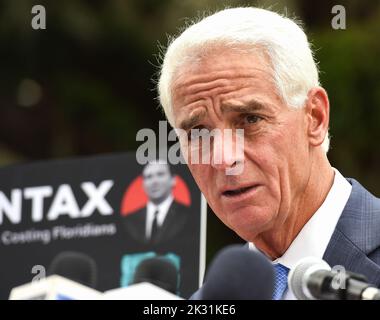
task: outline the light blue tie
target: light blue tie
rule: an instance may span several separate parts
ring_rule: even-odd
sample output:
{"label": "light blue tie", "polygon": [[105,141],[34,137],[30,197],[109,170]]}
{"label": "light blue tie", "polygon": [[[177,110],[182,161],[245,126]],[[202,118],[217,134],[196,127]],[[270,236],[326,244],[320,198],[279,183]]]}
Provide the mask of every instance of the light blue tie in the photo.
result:
{"label": "light blue tie", "polygon": [[290,269],[281,264],[276,264],[274,265],[275,273],[275,279],[273,295],[272,296],[272,300],[281,300],[285,291],[286,291],[287,287],[287,281],[289,270]]}

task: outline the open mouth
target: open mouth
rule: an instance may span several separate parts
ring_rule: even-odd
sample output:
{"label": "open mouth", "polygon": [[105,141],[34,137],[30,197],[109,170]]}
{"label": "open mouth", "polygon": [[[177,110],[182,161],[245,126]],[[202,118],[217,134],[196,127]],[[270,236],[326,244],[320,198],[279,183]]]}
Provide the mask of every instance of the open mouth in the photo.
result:
{"label": "open mouth", "polygon": [[247,192],[248,192],[256,187],[257,186],[251,186],[247,187],[233,190],[228,190],[222,193],[223,195],[224,196],[228,197],[232,197],[243,194]]}

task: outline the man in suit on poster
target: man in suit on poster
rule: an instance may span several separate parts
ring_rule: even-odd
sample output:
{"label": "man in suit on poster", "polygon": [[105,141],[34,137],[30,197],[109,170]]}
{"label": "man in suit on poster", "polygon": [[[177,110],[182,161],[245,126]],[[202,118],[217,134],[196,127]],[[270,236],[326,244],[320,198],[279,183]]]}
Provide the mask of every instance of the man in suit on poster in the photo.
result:
{"label": "man in suit on poster", "polygon": [[149,162],[144,168],[142,173],[144,190],[149,200],[146,206],[141,209],[131,213],[122,219],[128,233],[135,241],[149,245],[154,245],[166,243],[172,239],[181,237],[181,231],[183,231],[187,220],[189,216],[188,208],[176,201],[173,197],[173,189],[175,185],[175,179],[172,174],[169,166],[166,162],[160,160]]}
{"label": "man in suit on poster", "polygon": [[[373,285],[380,287],[380,201],[354,179],[345,178],[337,169],[332,167],[327,156],[329,145],[329,100],[326,91],[320,86],[318,71],[307,37],[299,25],[290,19],[268,10],[253,8],[233,8],[220,11],[189,26],[175,39],[171,42],[164,56],[158,86],[160,101],[170,124],[188,135],[188,139],[180,139],[184,155],[193,152],[193,131],[199,129],[207,130],[244,129],[244,141],[243,152],[224,152],[220,162],[216,162],[212,156],[209,164],[192,163],[188,158],[188,166],[197,183],[216,215],[254,249],[260,250],[273,262],[277,275],[273,299],[290,299],[294,298],[287,288],[286,280],[289,270],[302,258],[312,256],[326,260],[331,266],[342,265],[348,270],[365,275]],[[214,140],[211,147],[213,151],[223,148],[222,141]],[[243,170],[238,174],[232,175],[227,172],[239,167]]]}

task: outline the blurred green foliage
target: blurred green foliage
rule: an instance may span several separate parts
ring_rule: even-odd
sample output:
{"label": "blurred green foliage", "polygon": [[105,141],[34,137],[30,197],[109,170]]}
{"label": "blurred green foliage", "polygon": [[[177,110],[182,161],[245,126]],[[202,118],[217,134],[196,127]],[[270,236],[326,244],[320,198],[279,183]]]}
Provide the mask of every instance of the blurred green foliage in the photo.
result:
{"label": "blurred green foliage", "polygon": [[380,195],[380,149],[378,144],[380,140],[380,65],[378,61],[380,54],[380,6],[371,18],[361,23],[350,21],[346,31],[336,31],[333,35],[330,29],[313,33],[313,41],[317,50],[315,55],[320,63],[322,85],[326,88],[329,94],[331,109],[331,120],[330,124],[332,138],[331,149],[329,153],[330,161],[347,176],[355,177],[375,194]]}
{"label": "blurred green foliage", "polygon": [[[167,44],[167,36],[173,34],[191,18],[199,16],[202,11],[210,11],[227,6],[257,5],[296,15],[305,22],[305,29],[316,50],[316,59],[320,61],[321,81],[329,94],[331,105],[331,149],[329,156],[331,163],[345,175],[356,178],[374,193],[380,196],[380,152],[378,145],[380,138],[380,62],[380,1],[366,0],[336,1],[345,6],[347,13],[347,30],[332,30],[330,23],[332,18],[331,9],[335,1],[325,0],[316,2],[304,0],[274,1],[148,0],[68,0],[64,1],[0,0],[0,165],[23,161],[131,150],[135,150],[139,144],[134,140],[138,129],[148,127],[158,131],[158,121],[164,119],[157,103],[154,80],[158,67],[158,44]],[[224,244],[241,240],[227,229],[209,212],[208,236],[209,256]],[[47,12],[47,29],[36,31],[31,28],[31,7],[36,4],[44,5]]]}

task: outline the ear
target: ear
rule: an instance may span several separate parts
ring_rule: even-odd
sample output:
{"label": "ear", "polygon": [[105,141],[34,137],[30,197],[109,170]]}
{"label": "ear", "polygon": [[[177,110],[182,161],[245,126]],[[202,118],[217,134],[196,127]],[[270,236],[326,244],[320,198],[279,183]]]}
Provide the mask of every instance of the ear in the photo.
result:
{"label": "ear", "polygon": [[171,184],[172,188],[174,188],[176,184],[176,180],[177,182],[176,176],[172,176],[171,180]]}
{"label": "ear", "polygon": [[311,145],[316,147],[321,145],[323,143],[326,133],[327,135],[329,124],[329,103],[328,96],[326,92],[323,88],[319,87],[315,87],[309,91],[308,95],[308,99],[305,106],[305,110],[307,118],[307,134]]}

